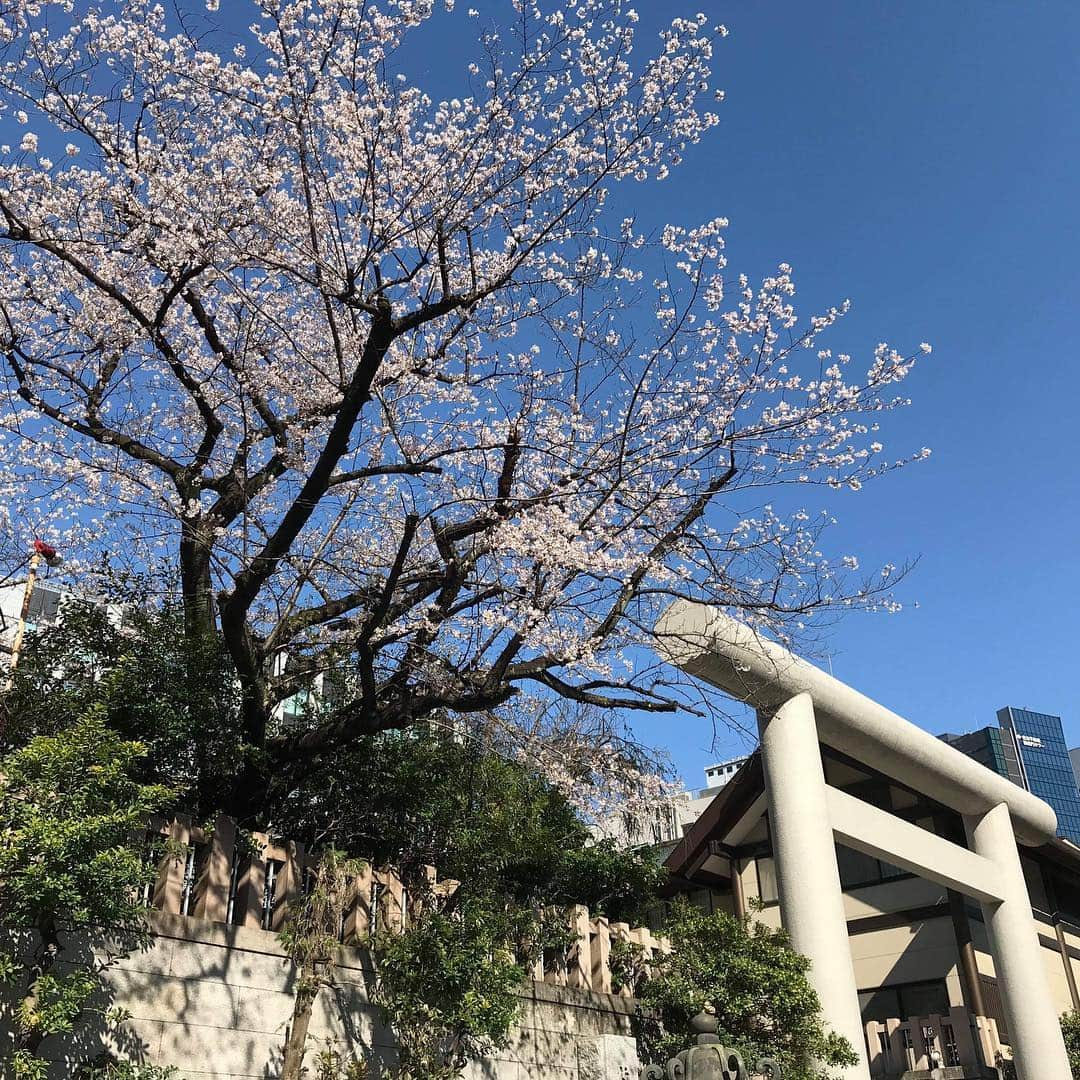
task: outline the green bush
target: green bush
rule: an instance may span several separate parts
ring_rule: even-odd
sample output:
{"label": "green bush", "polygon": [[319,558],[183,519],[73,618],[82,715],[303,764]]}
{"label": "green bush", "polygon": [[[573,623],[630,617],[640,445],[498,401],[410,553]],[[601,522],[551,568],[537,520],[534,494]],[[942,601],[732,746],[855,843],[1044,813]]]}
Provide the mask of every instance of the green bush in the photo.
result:
{"label": "green bush", "polygon": [[1069,1058],[1069,1062],[1074,1080],[1080,1080],[1080,1011],[1073,1011],[1063,1015],[1061,1019],[1061,1025]]}
{"label": "green bush", "polygon": [[[153,878],[155,868],[143,841],[150,816],[175,796],[166,786],[140,783],[137,774],[146,749],[140,743],[122,739],[106,722],[106,708],[95,703],[71,725],[48,735],[38,735],[0,759],[0,930],[8,948],[0,947],[0,974],[19,993],[10,1074],[21,1080],[37,1080],[46,1067],[37,1052],[46,1036],[69,1034],[90,1015],[102,965],[100,961],[78,962],[65,970],[57,966],[71,932],[107,930],[112,940],[129,948],[139,943],[145,927],[140,892]],[[30,931],[36,944],[29,950],[12,946],[25,940]]]}
{"label": "green bush", "polygon": [[817,995],[806,978],[810,962],[792,949],[785,934],[750,919],[739,919],[722,912],[706,913],[682,901],[675,903],[665,928],[674,951],[653,961],[651,978],[641,980],[631,957],[623,951],[621,962],[625,976],[635,980],[639,1005],[634,1028],[644,1062],[661,1063],[693,1043],[690,1022],[708,1003],[716,1010],[721,1042],[740,1051],[749,1062],[768,1055],[778,1060],[787,1080],[821,1080],[831,1075],[829,1069],[855,1063],[856,1057],[847,1041],[824,1027]]}
{"label": "green bush", "polygon": [[172,1067],[163,1068],[158,1066],[128,1062],[117,1062],[94,1067],[83,1073],[78,1080],[181,1080],[180,1074]]}
{"label": "green bush", "polygon": [[531,770],[472,740],[461,741],[438,730],[406,733],[387,732],[361,740],[354,749],[324,763],[273,808],[275,828],[282,835],[362,853],[374,864],[399,867],[413,896],[423,890],[424,866],[435,865],[441,878],[461,882],[449,900],[426,897],[423,916],[401,935],[386,935],[373,942],[376,977],[375,999],[402,1048],[399,1077],[442,1080],[457,1076],[467,1063],[504,1043],[517,1015],[519,996],[540,948],[566,948],[569,936],[559,908],[582,902],[594,913],[637,922],[654,903],[665,871],[646,855],[619,851],[609,842],[597,842],[565,796]]}
{"label": "green bush", "polygon": [[174,791],[186,813],[207,817],[225,806],[249,752],[245,749],[235,673],[218,638],[194,639],[184,633],[182,613],[172,608],[145,609],[136,603],[126,607],[123,626],[118,625],[105,605],[73,601],[64,605],[62,633],[50,628],[29,635],[10,691],[0,701],[4,716],[0,754],[27,744],[35,736],[53,734],[69,726],[90,709],[100,707],[109,730],[140,745],[141,753],[131,764],[134,776],[149,784],[164,784]]}
{"label": "green bush", "polygon": [[497,892],[523,908],[541,904],[587,904],[592,912],[631,922],[642,921],[667,873],[648,855],[617,850],[611,842],[598,842],[563,794],[529,768],[470,738],[459,740],[442,730],[427,731],[387,732],[361,739],[352,749],[323,762],[268,809],[278,834],[359,854],[376,865],[396,865],[406,877],[418,873],[425,864],[436,867],[441,878],[459,879],[465,888]]}
{"label": "green bush", "polygon": [[518,1015],[518,993],[528,974],[508,944],[520,933],[521,926],[511,914],[474,898],[450,914],[432,911],[402,935],[386,935],[375,942],[377,979],[374,998],[397,1035],[400,1048],[398,1075],[401,1080],[453,1080],[470,1061],[506,1044],[507,1036]]}

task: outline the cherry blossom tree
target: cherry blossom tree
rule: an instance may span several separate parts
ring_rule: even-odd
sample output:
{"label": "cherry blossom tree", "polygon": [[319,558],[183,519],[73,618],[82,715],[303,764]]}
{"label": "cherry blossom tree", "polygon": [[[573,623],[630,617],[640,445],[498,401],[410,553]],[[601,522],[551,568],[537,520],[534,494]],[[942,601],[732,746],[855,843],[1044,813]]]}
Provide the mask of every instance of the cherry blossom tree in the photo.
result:
{"label": "cherry blossom tree", "polygon": [[[361,735],[442,715],[481,713],[535,734],[552,700],[594,710],[678,711],[685,699],[646,659],[654,616],[675,595],[707,599],[779,633],[823,608],[880,602],[888,582],[822,553],[823,516],[773,512],[770,492],[787,485],[853,487],[920,454],[886,458],[877,434],[879,414],[895,406],[915,355],[882,344],[860,368],[820,340],[845,307],[800,320],[788,265],[755,283],[726,269],[722,217],[645,227],[627,207],[660,205],[665,177],[716,123],[711,67],[721,29],[699,14],[673,19],[657,41],[638,41],[635,12],[620,0],[506,0],[496,24],[427,0],[229,0],[251,28],[238,33],[213,1],[166,8],[146,0],[7,0],[0,8],[0,121],[12,140],[0,153],[0,331],[6,396],[0,414],[0,497],[22,528],[60,545],[74,568],[124,560],[182,598],[188,634],[220,634],[240,675],[247,741],[263,750],[264,769],[317,758]],[[461,96],[443,101],[412,74],[448,23],[476,44],[460,61]],[[329,669],[349,675],[333,706],[299,729],[274,725],[276,706]],[[596,747],[578,728],[561,738]]]}

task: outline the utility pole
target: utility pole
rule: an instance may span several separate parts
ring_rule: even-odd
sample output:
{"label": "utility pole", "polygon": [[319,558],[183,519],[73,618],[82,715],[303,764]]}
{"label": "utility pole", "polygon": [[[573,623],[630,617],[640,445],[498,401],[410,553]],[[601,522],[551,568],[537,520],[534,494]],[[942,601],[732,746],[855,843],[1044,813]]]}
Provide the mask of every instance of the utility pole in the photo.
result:
{"label": "utility pole", "polygon": [[26,624],[29,614],[31,600],[36,581],[38,570],[43,560],[50,567],[58,565],[61,560],[55,549],[50,545],[40,540],[35,540],[30,554],[27,579],[18,622],[12,647],[9,674],[6,690],[10,691],[14,683],[14,676],[23,644]]}

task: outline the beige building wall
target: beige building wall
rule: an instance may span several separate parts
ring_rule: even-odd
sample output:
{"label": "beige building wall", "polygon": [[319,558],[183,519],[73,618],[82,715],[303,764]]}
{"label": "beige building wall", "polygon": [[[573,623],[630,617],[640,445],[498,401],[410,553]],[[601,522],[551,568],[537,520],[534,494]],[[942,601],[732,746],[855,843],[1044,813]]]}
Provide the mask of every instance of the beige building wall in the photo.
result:
{"label": "beige building wall", "polygon": [[[856,924],[849,940],[859,991],[944,978],[950,1006],[964,1006],[958,954],[946,889],[917,877],[904,877],[875,885],[844,891],[844,906],[849,925]],[[1054,925],[1037,914],[1050,906],[1039,866],[1025,858],[1024,869],[1036,917],[1042,955],[1055,1007],[1060,1014],[1071,1010],[1074,1006]],[[924,917],[907,924],[874,929],[859,929],[857,921],[940,906],[941,917]],[[970,924],[980,975],[997,978],[984,923],[971,917]],[[760,900],[757,859],[745,859],[741,873],[745,897]],[[1067,947],[1077,954],[1067,958],[1076,980],[1080,985],[1080,927],[1070,929],[1062,927]],[[779,903],[769,903],[753,917],[773,928],[781,926]],[[716,907],[729,897],[718,893]]]}
{"label": "beige building wall", "polygon": [[896,913],[928,906],[947,905],[947,891],[940,886],[917,877],[902,877],[883,883],[850,890],[844,893],[845,915],[851,920],[887,913]]}
{"label": "beige building wall", "polygon": [[[898,927],[854,934],[850,939],[858,986],[860,990],[947,977],[957,971],[957,953],[951,922],[947,919],[935,919]],[[949,1004],[962,1004],[962,999],[958,998]]]}
{"label": "beige building wall", "polygon": [[1063,1013],[1072,1009],[1072,1005],[1068,983],[1064,968],[1063,958],[1057,950],[1045,947],[1042,950],[1043,960],[1054,1001],[1059,1013]]}

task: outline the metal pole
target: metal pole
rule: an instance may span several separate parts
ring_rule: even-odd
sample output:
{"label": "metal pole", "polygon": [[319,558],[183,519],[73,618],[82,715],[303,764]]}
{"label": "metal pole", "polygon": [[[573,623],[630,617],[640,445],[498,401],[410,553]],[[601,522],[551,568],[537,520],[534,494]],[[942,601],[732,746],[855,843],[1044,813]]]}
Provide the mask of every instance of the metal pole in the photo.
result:
{"label": "metal pole", "polygon": [[28,575],[20,614],[12,647],[9,676],[6,688],[10,692],[14,683],[14,675],[21,651],[25,632],[25,628],[29,613],[31,598],[35,585],[38,568],[43,557],[41,551],[35,550],[30,554]]}
{"label": "metal pole", "polygon": [[738,919],[744,919],[747,913],[747,907],[744,888],[741,876],[743,860],[731,855],[730,862],[734,914]]}
{"label": "metal pole", "polygon": [[1080,1011],[1080,994],[1073,969],[1071,957],[1061,924],[1059,914],[1054,914],[1055,931],[1064,968],[1067,983],[1074,1010]]}

